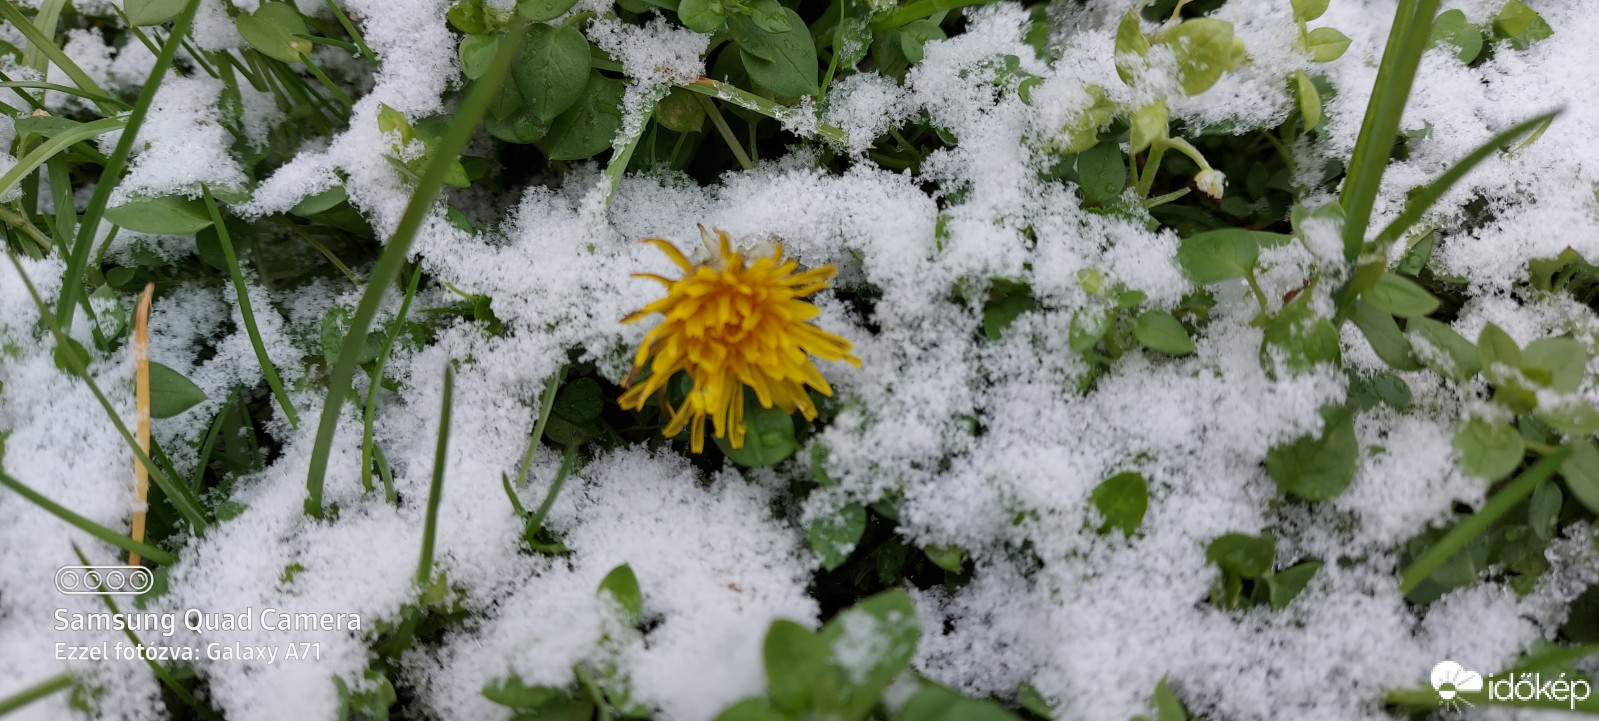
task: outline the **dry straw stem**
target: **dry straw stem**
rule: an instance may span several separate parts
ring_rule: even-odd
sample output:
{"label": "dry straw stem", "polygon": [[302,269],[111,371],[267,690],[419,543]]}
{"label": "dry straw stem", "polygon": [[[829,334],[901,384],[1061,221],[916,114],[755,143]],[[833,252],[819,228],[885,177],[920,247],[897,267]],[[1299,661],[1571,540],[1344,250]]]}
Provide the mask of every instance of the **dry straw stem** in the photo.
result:
{"label": "dry straw stem", "polygon": [[[136,311],[133,351],[136,366],[135,389],[137,411],[135,432],[140,449],[148,456],[151,446],[150,364],[148,338],[148,321],[155,286],[153,282],[147,284]],[[134,467],[134,484],[135,500],[130,538],[142,544],[144,537],[148,505],[148,468],[135,460]],[[139,565],[140,557],[138,553],[129,551],[128,565]]]}

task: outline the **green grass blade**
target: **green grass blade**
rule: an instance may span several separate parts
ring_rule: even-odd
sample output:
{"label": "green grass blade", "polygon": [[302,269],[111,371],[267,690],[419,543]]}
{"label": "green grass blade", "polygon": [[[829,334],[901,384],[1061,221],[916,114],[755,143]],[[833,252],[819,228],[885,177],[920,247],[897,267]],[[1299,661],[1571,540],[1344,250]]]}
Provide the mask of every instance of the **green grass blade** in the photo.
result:
{"label": "green grass blade", "polygon": [[1523,135],[1550,121],[1562,112],[1563,108],[1527,120],[1493,137],[1458,162],[1432,182],[1416,191],[1410,198],[1401,214],[1386,226],[1374,241],[1378,247],[1386,247],[1410,229],[1435,202],[1476,166],[1497,150]]}
{"label": "green grass blade", "polygon": [[97,103],[110,103],[124,110],[130,110],[132,106],[118,99],[85,91],[78,88],[43,82],[31,81],[11,81],[0,84],[0,88],[9,88],[38,89],[52,91],[84,98]]}
{"label": "green grass blade", "polygon": [[[128,117],[126,126],[113,153],[108,157],[83,216],[76,242],[72,247],[56,309],[56,324],[63,326],[69,325],[87,263],[89,250],[107,205],[111,193],[126,166],[138,134],[155,96],[171,65],[181,39],[188,33],[200,0],[189,0],[184,9],[174,21],[174,25]],[[0,7],[9,7],[9,3],[0,1]],[[98,88],[85,88],[103,94]]]}
{"label": "green grass blade", "polygon": [[[796,111],[788,107],[720,81],[702,77],[696,81],[685,83],[677,83],[676,86],[710,98],[721,100],[780,121],[786,120]],[[817,134],[841,143],[848,141],[846,133],[838,127],[823,123],[815,125]]]}
{"label": "green grass blade", "polygon": [[0,197],[10,191],[27,176],[53,157],[79,142],[91,139],[124,127],[127,119],[120,117],[102,119],[83,124],[47,139],[32,151],[28,153],[3,175],[0,175]]}
{"label": "green grass blade", "polygon": [[527,450],[524,455],[514,488],[521,488],[525,481],[535,453],[541,442],[553,405],[555,396],[567,373],[567,367],[563,365],[557,371],[548,381],[541,397],[539,414],[536,420]]}
{"label": "green grass blade", "polygon": [[0,716],[3,716],[56,693],[70,687],[72,683],[72,677],[67,673],[61,673],[0,700]]}
{"label": "green grass blade", "polygon": [[427,505],[421,553],[415,583],[423,588],[431,582],[438,514],[447,460],[453,398],[454,370],[453,362],[446,362],[443,384],[440,424]]}
{"label": "green grass blade", "polygon": [[[9,0],[0,0],[0,17],[19,30],[28,41],[30,50],[35,48],[46,59],[60,68],[81,89],[96,96],[109,97],[107,93],[54,43],[52,39],[35,25]],[[103,115],[110,115],[118,111],[115,105],[96,102]],[[52,18],[50,24],[55,24]]]}
{"label": "green grass blade", "polygon": [[274,396],[293,427],[298,427],[298,415],[266,350],[255,320],[240,266],[222,215],[208,187],[202,185],[202,195],[222,247],[245,327],[259,365]]}
{"label": "green grass blade", "polygon": [[1555,473],[1570,451],[1570,447],[1561,447],[1548,455],[1493,495],[1481,509],[1460,523],[1407,567],[1402,573],[1400,591],[1402,595],[1408,594],[1476,536],[1484,532],[1497,520],[1530,495],[1537,485]]}
{"label": "green grass blade", "polygon": [[[202,534],[208,526],[196,496],[186,485],[175,483],[140,446],[78,356],[70,351],[58,354],[69,366],[70,371],[84,382],[106,413],[109,419],[130,449],[136,460],[148,470],[150,478],[167,496],[195,534]],[[9,246],[6,254],[41,315],[41,319],[55,338],[58,348],[70,347],[69,339],[51,317],[47,306]]]}
{"label": "green grass blade", "polygon": [[575,461],[577,448],[574,444],[565,448],[562,462],[542,503],[532,517],[528,519],[525,537],[531,541],[541,529],[544,521],[553,504],[563,487],[566,479]]}
{"label": "green grass blade", "polygon": [[526,32],[526,21],[517,20],[505,35],[488,70],[469,90],[444,133],[418,183],[400,223],[374,266],[331,374],[308,472],[305,511],[317,519],[322,517],[322,489],[340,410],[351,384],[359,355],[384,294],[399,272],[417,232],[428,215],[449,171],[473,134],[492,100],[497,96]]}
{"label": "green grass blade", "polygon": [[1346,261],[1352,261],[1359,257],[1383,173],[1390,158],[1401,118],[1421,56],[1429,44],[1432,21],[1437,12],[1438,0],[1400,0],[1361,129],[1352,153],[1340,200],[1347,214],[1343,237]]}
{"label": "green grass blade", "polygon": [[403,328],[410,305],[418,289],[422,268],[418,265],[408,286],[400,308],[395,318],[393,332],[388,335],[376,360],[363,415],[363,438],[362,443],[361,480],[364,490],[373,491],[370,479],[372,459],[375,411],[385,367],[394,345]]}
{"label": "green grass blade", "polygon": [[52,515],[96,538],[125,551],[138,554],[158,564],[167,565],[176,563],[178,559],[176,555],[153,546],[137,541],[78,514],[55,502],[14,478],[0,471],[0,484],[11,490]]}

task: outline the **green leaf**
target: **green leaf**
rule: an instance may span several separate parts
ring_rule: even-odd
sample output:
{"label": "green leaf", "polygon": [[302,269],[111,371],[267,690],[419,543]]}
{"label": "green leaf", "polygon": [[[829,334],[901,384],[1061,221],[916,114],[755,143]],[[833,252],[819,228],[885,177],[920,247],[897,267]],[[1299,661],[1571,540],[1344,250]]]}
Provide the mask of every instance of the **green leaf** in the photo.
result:
{"label": "green leaf", "polygon": [[714,437],[714,441],[728,458],[738,465],[748,467],[770,466],[787,458],[798,449],[791,416],[779,408],[762,408],[755,399],[755,393],[746,392],[746,402],[744,416],[746,431],[742,448],[733,448],[726,438]]}
{"label": "green leaf", "polygon": [[1472,417],[1458,427],[1452,441],[1457,461],[1466,472],[1489,482],[1495,482],[1507,476],[1519,466],[1525,451],[1523,438],[1513,427],[1502,421],[1492,421],[1479,417]]}
{"label": "green leaf", "polygon": [[1558,518],[1563,502],[1563,495],[1558,485],[1550,482],[1542,482],[1534,489],[1528,501],[1528,525],[1536,537],[1544,541],[1548,541],[1555,537]]}
{"label": "green leaf", "polygon": [[1115,64],[1119,75],[1124,83],[1131,85],[1135,82],[1140,65],[1132,61],[1133,56],[1142,57],[1147,55],[1150,45],[1147,39],[1142,33],[1138,6],[1128,10],[1123,16],[1118,25],[1115,43]]}
{"label": "green leaf", "polygon": [[851,503],[841,508],[836,513],[822,515],[813,520],[806,531],[812,548],[820,556],[824,570],[831,571],[843,564],[855,549],[865,530],[867,518],[865,510],[860,504]]}
{"label": "green leaf", "polygon": [[1518,50],[1524,50],[1533,43],[1552,35],[1553,30],[1539,14],[1519,0],[1510,0],[1493,20],[1493,28],[1496,37],[1509,40],[1512,46]]}
{"label": "green leaf", "polygon": [[1148,486],[1143,476],[1135,472],[1124,472],[1112,476],[1099,484],[1090,494],[1090,500],[1099,511],[1104,520],[1099,529],[1100,534],[1112,528],[1121,529],[1125,535],[1131,536],[1142,522],[1148,506]]}
{"label": "green leaf", "polygon": [[1306,36],[1307,47],[1314,62],[1323,63],[1335,60],[1342,56],[1352,41],[1340,31],[1330,27],[1321,27],[1309,31]]}
{"label": "green leaf", "polygon": [[207,396],[197,385],[178,372],[162,364],[153,361],[149,362],[150,401],[151,418],[162,419],[175,417],[205,400]]}
{"label": "green leaf", "polygon": [[1153,141],[1165,139],[1169,136],[1169,113],[1164,101],[1155,101],[1141,108],[1134,114],[1130,129],[1130,152],[1136,154],[1148,148]]}
{"label": "green leaf", "polygon": [[126,0],[124,10],[130,23],[134,26],[146,26],[159,25],[175,18],[187,6],[187,0]]}
{"label": "green leaf", "polygon": [[727,28],[739,46],[740,57],[751,79],[760,86],[780,97],[799,97],[818,94],[819,70],[815,46],[806,25],[797,13],[784,7],[783,12],[788,18],[791,28],[785,32],[771,32],[763,28],[751,18],[743,15],[732,15],[727,18]]}
{"label": "green leaf", "polygon": [[1522,352],[1521,369],[1526,370],[1542,370],[1549,378],[1548,387],[1560,393],[1573,393],[1577,391],[1585,374],[1589,356],[1585,345],[1571,338],[1555,337],[1541,339],[1530,343]]}
{"label": "green leaf", "polygon": [[1193,18],[1179,24],[1165,35],[1162,42],[1173,49],[1177,59],[1177,78],[1185,93],[1189,95],[1196,95],[1210,88],[1232,65],[1234,29],[1232,22],[1208,18]]}
{"label": "green leaf", "polygon": [[576,0],[521,0],[517,6],[518,13],[526,19],[537,22],[547,22],[563,15],[576,4]]}
{"label": "green leaf", "polygon": [[696,100],[693,93],[679,88],[674,88],[658,102],[653,116],[662,126],[679,133],[699,132],[707,116],[703,106]]}
{"label": "green leaf", "polygon": [[1137,319],[1132,332],[1135,338],[1145,346],[1169,355],[1178,356],[1194,353],[1195,347],[1180,321],[1167,312],[1158,310],[1151,310],[1143,313]]}
{"label": "green leaf", "polygon": [[[596,82],[590,70],[591,60],[590,43],[575,26],[552,27],[540,24],[530,28],[520,54],[512,68],[511,76],[525,105],[533,109],[541,120],[551,121],[576,104],[581,97],[589,95],[591,103],[597,90]],[[614,132],[604,138],[607,148]],[[576,157],[586,157],[592,153]]]}
{"label": "green leaf", "polygon": [[1392,315],[1405,318],[1424,317],[1432,313],[1439,306],[1439,301],[1423,288],[1410,279],[1390,271],[1384,273],[1374,284],[1363,292],[1361,297],[1373,306]]}
{"label": "green leaf", "polygon": [[476,79],[482,76],[487,70],[498,48],[499,35],[468,35],[462,38],[458,50],[458,55],[463,67],[463,74],[469,79]]}
{"label": "green leaf", "polygon": [[295,35],[308,35],[309,31],[300,13],[289,3],[270,0],[261,4],[254,14],[240,14],[235,19],[237,30],[249,45],[269,57],[287,63],[300,62],[302,54],[309,54],[312,48],[312,42]]}
{"label": "green leaf", "polygon": [[1118,144],[1114,142],[1104,142],[1096,145],[1078,155],[1077,166],[1079,181],[1086,202],[1093,204],[1103,204],[1118,198],[1126,186],[1127,166]]}
{"label": "green leaf", "polygon": [[1181,240],[1177,252],[1177,261],[1196,283],[1207,284],[1246,276],[1253,269],[1261,248],[1274,246],[1286,241],[1289,236],[1279,234],[1233,228],[1224,228],[1194,235]]}
{"label": "green leaf", "polygon": [[571,381],[562,386],[551,407],[553,414],[577,424],[587,424],[598,420],[604,408],[605,400],[604,393],[598,382],[588,377],[582,377]]}
{"label": "green leaf", "polygon": [[608,78],[595,71],[590,74],[588,82],[578,101],[551,122],[548,132],[537,142],[537,146],[552,160],[576,160],[590,157],[610,147],[621,125],[621,101],[626,87],[622,81]]}
{"label": "green leaf", "polygon": [[[819,634],[827,644],[833,664],[840,669],[847,684],[838,695],[837,717],[849,720],[864,718],[879,701],[883,691],[900,672],[908,668],[920,637],[920,628],[912,601],[906,591],[894,589],[870,597],[841,612],[827,623]],[[825,712],[829,708],[820,705],[816,710]]]}
{"label": "green leaf", "polygon": [[[792,721],[794,716],[777,711],[767,699],[758,697],[743,700],[728,708],[715,717],[715,721]],[[684,0],[685,4],[691,0]]]}
{"label": "green leaf", "polygon": [[934,684],[924,682],[899,711],[895,721],[1021,721],[1016,715],[997,703],[968,698],[953,690]]}
{"label": "green leaf", "polygon": [[1577,440],[1569,443],[1572,452],[1562,463],[1560,471],[1566,482],[1567,488],[1576,499],[1591,512],[1599,515],[1599,449],[1589,440]]}
{"label": "green leaf", "polygon": [[637,578],[629,564],[623,563],[608,573],[598,586],[598,592],[603,594],[608,592],[626,613],[630,625],[638,623],[642,613],[642,595]]}
{"label": "green leaf", "polygon": [[1570,397],[1560,402],[1541,404],[1534,414],[1538,419],[1560,431],[1579,437],[1590,436],[1599,431],[1599,411],[1581,399],[1574,397]]}
{"label": "green leaf", "polygon": [[963,549],[956,545],[943,544],[945,545],[932,545],[926,546],[921,550],[935,565],[944,570],[951,573],[958,573],[964,561]]}
{"label": "green leaf", "polygon": [[725,11],[720,0],[681,0],[677,10],[680,21],[686,26],[697,32],[704,33],[712,33],[721,27],[726,17]]}
{"label": "green leaf", "polygon": [[1295,70],[1295,85],[1299,109],[1304,119],[1306,132],[1316,127],[1321,117],[1321,103],[1318,92],[1309,78],[1301,71]]}
{"label": "green leaf", "polygon": [[1330,404],[1319,409],[1324,424],[1320,435],[1305,435],[1286,445],[1274,447],[1267,452],[1266,460],[1267,472],[1282,490],[1306,500],[1319,501],[1333,498],[1342,492],[1354,478],[1358,464],[1358,445],[1351,410],[1340,404]]}
{"label": "green leaf", "polygon": [[1470,24],[1464,12],[1458,9],[1452,9],[1439,14],[1435,19],[1431,33],[1429,47],[1435,47],[1446,42],[1455,48],[1455,56],[1463,63],[1469,64],[1481,53],[1484,43],[1483,33],[1480,29]]}
{"label": "green leaf", "polygon": [[1466,383],[1481,370],[1482,365],[1478,348],[1447,325],[1427,318],[1412,318],[1407,324],[1407,334],[1411,336],[1415,356],[1425,365],[1441,375],[1459,384]]}
{"label": "green leaf", "polygon": [[348,194],[344,187],[340,184],[304,198],[289,210],[290,214],[306,217],[331,210],[348,199]]}
{"label": "green leaf", "polygon": [[1523,366],[1521,350],[1510,336],[1496,325],[1489,323],[1481,331],[1477,343],[1483,367],[1488,370],[1498,363],[1517,370]]}
{"label": "green leaf", "polygon": [[212,225],[212,218],[201,200],[172,195],[149,198],[135,198],[120,206],[105,211],[105,220],[128,230],[144,233],[167,235],[189,235]]}
{"label": "green leaf", "polygon": [[990,341],[998,341],[1009,326],[1023,313],[1035,310],[1039,307],[1029,291],[1024,287],[1015,291],[998,295],[985,303],[983,314],[983,332]]}
{"label": "green leaf", "polygon": [[1268,532],[1258,536],[1236,533],[1229,533],[1215,539],[1207,546],[1206,555],[1207,560],[1216,564],[1224,571],[1236,574],[1241,577],[1250,579],[1259,577],[1270,570],[1275,554],[1275,538]]}
{"label": "green leaf", "polygon": [[1157,684],[1154,694],[1154,700],[1157,711],[1158,721],[1187,721],[1188,717],[1186,711],[1181,703],[1170,689],[1164,677]]}
{"label": "green leaf", "polygon": [[488,28],[482,0],[460,0],[449,8],[446,14],[447,21],[452,26],[466,34],[480,34],[485,32]]}
{"label": "green leaf", "polygon": [[1275,611],[1283,609],[1297,597],[1322,566],[1322,562],[1312,561],[1299,564],[1276,573],[1269,574],[1265,577],[1269,590],[1269,599],[1271,607]]}
{"label": "green leaf", "polygon": [[1330,0],[1290,0],[1295,20],[1301,22],[1311,22],[1321,17],[1325,13]]}
{"label": "green leaf", "polygon": [[1408,340],[1391,315],[1358,298],[1353,305],[1350,318],[1365,336],[1378,356],[1389,366],[1398,370],[1416,370],[1422,367],[1415,357]]}
{"label": "green leaf", "polygon": [[567,692],[563,689],[542,686],[528,685],[513,673],[506,678],[492,681],[485,685],[481,691],[484,697],[495,703],[515,709],[538,709],[552,702],[567,698]]}
{"label": "green leaf", "polygon": [[1320,364],[1338,364],[1342,356],[1337,328],[1329,320],[1318,315],[1308,305],[1308,294],[1302,294],[1271,319],[1264,329],[1260,359],[1263,368],[1272,369],[1279,358],[1288,369],[1297,373],[1307,371]]}
{"label": "green leaf", "polygon": [[778,711],[794,714],[816,708],[819,701],[838,696],[842,682],[841,675],[829,665],[830,644],[817,634],[791,620],[779,619],[772,624],[766,636],[763,650],[771,704]]}
{"label": "green leaf", "polygon": [[1091,309],[1083,309],[1075,312],[1070,323],[1068,340],[1070,348],[1080,354],[1096,346],[1112,326],[1112,318],[1103,311]]}
{"label": "green leaf", "polygon": [[[352,310],[343,306],[335,306],[324,315],[320,328],[320,344],[324,360],[331,366],[341,351],[347,334],[352,324],[353,314]],[[369,333],[364,341],[357,359],[357,366],[374,360],[381,353],[385,340],[382,333]]]}

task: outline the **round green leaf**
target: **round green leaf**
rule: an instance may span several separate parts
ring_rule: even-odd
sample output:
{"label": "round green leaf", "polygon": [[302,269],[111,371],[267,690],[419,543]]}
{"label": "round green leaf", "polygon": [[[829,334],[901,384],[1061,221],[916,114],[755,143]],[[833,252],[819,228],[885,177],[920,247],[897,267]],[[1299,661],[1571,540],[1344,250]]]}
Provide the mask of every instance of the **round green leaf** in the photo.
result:
{"label": "round green leaf", "polygon": [[1180,356],[1194,352],[1195,346],[1180,322],[1168,312],[1157,310],[1144,311],[1138,318],[1133,329],[1133,335],[1141,343],[1147,347],[1169,355]]}
{"label": "round green leaf", "polygon": [[1302,22],[1309,22],[1319,18],[1325,13],[1330,0],[1290,0],[1295,20]]}
{"label": "round green leaf", "polygon": [[1232,22],[1208,18],[1195,18],[1184,21],[1168,32],[1161,41],[1176,53],[1178,81],[1187,95],[1196,95],[1210,88],[1232,65],[1234,29]]}
{"label": "round green leaf", "polygon": [[1320,63],[1330,62],[1342,56],[1350,44],[1350,39],[1338,30],[1328,27],[1321,27],[1307,32],[1307,45],[1313,61]]}
{"label": "round green leaf", "polygon": [[162,364],[153,361],[149,362],[150,399],[151,418],[162,419],[174,417],[202,402],[207,398],[206,394],[194,383],[178,372]]}
{"label": "round green leaf", "polygon": [[818,80],[819,69],[815,46],[806,25],[796,12],[784,8],[782,12],[789,18],[790,30],[783,32],[773,32],[764,28],[753,19],[744,15],[732,15],[727,18],[727,27],[740,49],[740,57],[751,79],[760,86],[780,97],[799,97],[817,94],[819,90]]}
{"label": "round green leaf", "polygon": [[1246,276],[1253,268],[1261,248],[1279,245],[1290,237],[1279,234],[1235,228],[1225,228],[1197,234],[1181,240],[1177,252],[1177,261],[1196,283],[1207,284]]}
{"label": "round green leaf", "polygon": [[1244,578],[1256,578],[1270,570],[1275,554],[1275,539],[1270,533],[1254,536],[1238,533],[1229,533],[1215,539],[1207,546],[1206,553],[1207,560],[1216,564],[1224,571],[1236,574]]}
{"label": "round green leaf", "polygon": [[865,530],[867,517],[865,510],[860,504],[848,504],[833,514],[818,516],[809,526],[807,533],[812,549],[820,556],[824,569],[831,571],[844,563],[855,548]]}
{"label": "round green leaf", "polygon": [[674,88],[658,102],[654,117],[662,126],[679,133],[697,132],[701,129],[707,116],[703,106],[693,97],[693,93],[679,88]]}
{"label": "round green leaf", "polygon": [[[512,68],[512,78],[525,104],[534,110],[542,120],[551,121],[576,103],[592,87],[590,45],[581,32],[574,26],[553,27],[546,25],[534,25],[528,32],[521,53]],[[608,147],[610,139],[608,135],[605,139]]]}
{"label": "round green leaf", "polygon": [[1099,484],[1090,494],[1090,500],[1099,511],[1104,520],[1099,530],[1101,534],[1112,528],[1120,529],[1126,535],[1132,535],[1143,520],[1148,504],[1148,491],[1147,482],[1141,474],[1134,472],[1124,472],[1112,476]]}
{"label": "round green leaf", "polygon": [[464,75],[470,79],[477,79],[485,73],[497,50],[499,35],[468,35],[463,37],[458,49],[459,58],[462,65]]}
{"label": "round green leaf", "polygon": [[721,27],[725,19],[726,15],[720,0],[682,0],[678,6],[678,17],[683,24],[692,30],[702,33],[712,33]]}
{"label": "round green leaf", "polygon": [[622,81],[608,78],[595,71],[590,74],[589,79],[577,102],[550,123],[549,130],[536,144],[553,160],[573,160],[587,158],[609,148],[621,124],[621,102],[625,87]]}
{"label": "round green leaf", "polygon": [[1473,417],[1460,425],[1455,432],[1452,443],[1458,462],[1467,473],[1490,482],[1497,481],[1507,476],[1519,466],[1525,451],[1523,438],[1512,426],[1502,421],[1492,421],[1479,417]]}
{"label": "round green leaf", "polygon": [[1118,198],[1126,187],[1127,165],[1117,142],[1103,142],[1080,153],[1077,159],[1077,167],[1079,182],[1085,201],[1092,204],[1104,204]]}
{"label": "round green leaf", "polygon": [[1430,47],[1435,47],[1444,42],[1456,48],[1455,55],[1462,63],[1470,63],[1481,53],[1484,43],[1484,38],[1481,30],[1470,24],[1464,12],[1458,9],[1452,9],[1439,14],[1434,20],[1430,40]]}
{"label": "round green leaf", "polygon": [[295,36],[310,34],[300,13],[289,3],[277,1],[262,2],[254,14],[239,14],[234,21],[240,34],[252,47],[271,58],[288,63],[299,62],[302,54],[309,54],[312,48],[312,42]]}
{"label": "round green leaf", "polygon": [[1567,487],[1575,498],[1592,512],[1599,514],[1599,450],[1591,441],[1579,440],[1570,443],[1571,452],[1563,462],[1560,470]]}
{"label": "round green leaf", "polygon": [[746,393],[745,420],[746,431],[742,448],[733,448],[726,438],[713,437],[716,444],[730,460],[739,465],[747,467],[770,466],[787,458],[798,449],[791,416],[779,408],[762,408],[754,399],[754,393]]}
{"label": "round green leaf", "polygon": [[600,583],[597,590],[601,593],[609,593],[625,612],[630,624],[636,624],[642,615],[642,595],[638,581],[630,565],[624,563],[611,570]]}
{"label": "round green leaf", "polygon": [[1319,435],[1305,435],[1288,444],[1270,449],[1265,459],[1268,473],[1283,491],[1310,501],[1320,501],[1336,497],[1353,481],[1358,465],[1358,445],[1351,410],[1340,404],[1331,404],[1319,409],[1325,426]]}

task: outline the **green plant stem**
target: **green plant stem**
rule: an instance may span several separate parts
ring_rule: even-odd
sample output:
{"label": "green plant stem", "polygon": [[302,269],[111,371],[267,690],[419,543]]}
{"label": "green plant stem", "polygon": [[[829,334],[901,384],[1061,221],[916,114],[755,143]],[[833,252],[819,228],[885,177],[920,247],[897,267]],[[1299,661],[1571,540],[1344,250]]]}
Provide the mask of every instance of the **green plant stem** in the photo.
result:
{"label": "green plant stem", "polygon": [[237,386],[230,395],[229,400],[223,404],[216,418],[208,430],[200,449],[193,480],[189,486],[197,495],[202,487],[204,474],[214,450],[216,440],[229,410],[239,397]]}
{"label": "green plant stem", "polygon": [[418,230],[432,211],[433,203],[458,155],[468,142],[491,101],[496,97],[524,38],[527,23],[519,18],[507,31],[488,70],[469,90],[434,151],[415,189],[399,224],[368,277],[368,282],[330,376],[327,396],[322,411],[308,471],[306,512],[316,518],[322,518],[322,490],[334,435],[344,397],[350,387],[361,349],[387,288],[397,276]]}
{"label": "green plant stem", "polygon": [[51,239],[30,222],[25,216],[12,210],[6,206],[0,203],[0,221],[21,232],[39,245],[42,250],[49,252],[52,248]]}
{"label": "green plant stem", "polygon": [[1136,189],[1140,197],[1147,197],[1152,187],[1159,165],[1168,146],[1163,139],[1156,139],[1151,144],[1147,158],[1137,180]]}
{"label": "green plant stem", "polygon": [[363,425],[361,479],[364,489],[369,492],[373,490],[370,479],[372,467],[372,459],[375,413],[386,363],[397,339],[403,329],[410,305],[418,289],[422,270],[419,264],[414,271],[395,319],[393,331],[386,337],[382,348],[376,360],[365,404],[363,416]]}
{"label": "green plant stem", "polygon": [[563,365],[548,379],[540,400],[540,408],[527,449],[524,454],[515,486],[518,490],[524,484],[536,451],[539,446],[551,412],[556,394],[567,373],[567,367]]}
{"label": "green plant stem", "polygon": [[453,395],[454,374],[453,361],[447,361],[444,375],[439,429],[431,481],[427,503],[421,553],[416,579],[417,587],[426,587],[431,581],[437,526],[437,520],[448,453]]}
{"label": "green plant stem", "polygon": [[339,6],[332,0],[325,0],[326,4],[336,19],[349,35],[360,51],[361,55],[375,63],[379,62],[375,54],[366,44],[363,37]]}
{"label": "green plant stem", "polygon": [[[23,89],[37,89],[58,92],[83,98],[98,103],[108,103],[114,105],[123,110],[131,109],[130,105],[115,98],[98,95],[72,87],[43,82],[31,81],[7,81],[0,84],[0,88]],[[24,95],[25,98],[32,98],[28,95]]]}
{"label": "green plant stem", "polygon": [[0,177],[0,195],[7,193],[27,176],[51,158],[66,150],[76,143],[94,138],[104,134],[124,127],[124,119],[119,118],[107,118],[79,125],[46,140],[32,150],[21,157],[16,164]]}
{"label": "green plant stem", "polygon": [[703,95],[695,96],[707,113],[721,136],[734,155],[736,160],[745,171],[753,168],[753,164],[717,107],[710,99]]}
{"label": "green plant stem", "polygon": [[624,175],[645,128],[649,127],[649,123],[654,111],[654,104],[640,118],[639,131],[633,134],[623,146],[617,149],[609,163],[605,172],[608,182],[606,197],[607,206],[615,193]]}
{"label": "green plant stem", "polygon": [[354,101],[345,91],[337,86],[311,59],[308,54],[301,54],[301,60],[322,85],[332,94],[333,98],[343,106],[346,114],[353,105]]}
{"label": "green plant stem", "polygon": [[[136,140],[153,100],[170,68],[181,39],[188,33],[200,0],[189,0],[174,22],[173,28],[136,100],[114,152],[108,157],[85,211],[76,242],[72,247],[57,304],[55,317],[57,325],[68,326],[81,288],[89,251],[112,191],[126,166]],[[86,88],[105,95],[98,87]],[[0,2],[0,7],[10,7],[9,2]]]}
{"label": "green plant stem", "polygon": [[1401,594],[1408,594],[1476,536],[1486,531],[1493,523],[1530,495],[1537,486],[1556,472],[1570,451],[1569,447],[1562,447],[1542,459],[1492,496],[1481,509],[1454,527],[1402,572],[1400,590]]}
{"label": "green plant stem", "polygon": [[12,695],[0,700],[0,716],[3,716],[56,693],[70,687],[72,683],[72,676],[67,673],[61,673],[34,685],[23,689]]}
{"label": "green plant stem", "polygon": [[133,539],[97,523],[66,508],[5,473],[0,471],[0,484],[11,490],[50,514],[96,538],[125,551],[139,555],[162,566],[177,563],[178,557],[171,553]]}
{"label": "green plant stem", "polygon": [[541,529],[544,521],[553,504],[563,487],[566,479],[575,460],[577,448],[574,444],[565,448],[562,462],[541,505],[528,521],[525,537],[530,540],[534,538]]}
{"label": "green plant stem", "polygon": [[[676,86],[695,93],[727,102],[782,122],[790,118],[797,111],[768,99],[748,92],[726,83],[702,77],[696,81],[676,84]],[[847,141],[847,134],[841,129],[825,123],[817,123],[815,132],[823,137],[842,143]]]}
{"label": "green plant stem", "polygon": [[1390,158],[1401,118],[1421,56],[1427,47],[1433,19],[1437,12],[1438,0],[1400,0],[1356,144],[1352,152],[1344,185],[1339,198],[1346,215],[1343,237],[1345,260],[1352,263],[1359,257],[1382,176]]}
{"label": "green plant stem", "polygon": [[234,247],[219,209],[207,186],[202,185],[203,200],[210,214],[227,262],[230,275],[236,294],[242,319],[261,370],[275,398],[284,412],[292,427],[298,427],[298,413],[289,398],[274,365],[267,353],[254,317],[246,286]]}
{"label": "green plant stem", "polygon": [[80,378],[90,390],[139,463],[149,471],[150,478],[165,494],[196,535],[202,535],[208,526],[196,496],[186,486],[174,482],[141,447],[90,373],[84,362],[73,349],[77,347],[53,320],[45,303],[14,253],[7,246],[7,256],[41,315],[41,320],[54,337],[57,345],[57,356],[67,364],[70,372]]}

